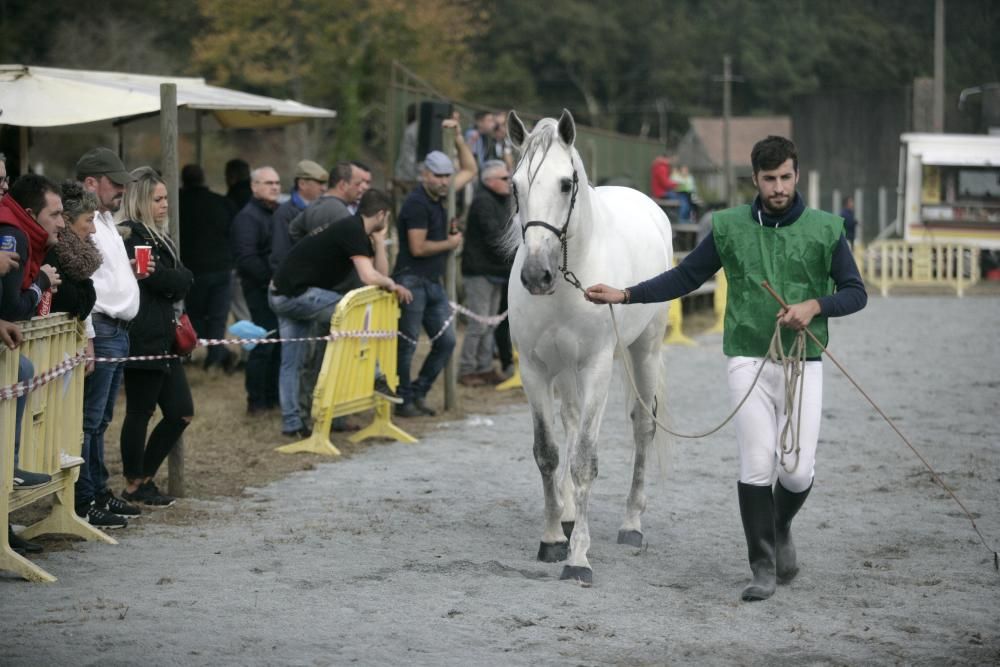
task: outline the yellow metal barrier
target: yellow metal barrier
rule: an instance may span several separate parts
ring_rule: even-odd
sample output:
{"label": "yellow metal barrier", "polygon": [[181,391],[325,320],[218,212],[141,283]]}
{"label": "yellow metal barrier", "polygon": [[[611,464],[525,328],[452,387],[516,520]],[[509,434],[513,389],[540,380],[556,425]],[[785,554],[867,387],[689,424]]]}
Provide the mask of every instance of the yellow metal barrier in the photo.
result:
{"label": "yellow metal barrier", "polygon": [[[79,458],[82,442],[83,387],[86,365],[82,364],[29,393],[22,424],[19,468],[51,475],[51,481],[43,485],[22,490],[13,490],[14,442],[16,415],[16,400],[0,400],[0,570],[12,571],[28,580],[54,582],[55,577],[11,549],[8,542],[9,513],[51,496],[54,501],[48,515],[20,534],[27,539],[43,534],[60,533],[116,544],[114,540],[78,517],[74,510],[74,485],[79,473],[77,467],[60,468],[61,452]],[[5,349],[0,353],[0,386],[6,387],[17,383],[19,354],[31,360],[37,376],[72,358],[83,349],[85,340],[80,322],[64,314],[55,314],[20,323],[25,341],[15,352]]]}
{"label": "yellow metal barrier", "polygon": [[[367,438],[380,437],[411,443],[417,440],[391,422],[391,403],[375,394],[373,388],[377,362],[390,387],[395,390],[398,384],[397,367],[397,337],[374,338],[345,336],[327,342],[321,369],[313,396],[313,433],[308,439],[275,448],[282,453],[308,452],[339,457],[340,452],[328,439],[333,418],[360,412],[375,408],[375,418],[371,424],[349,438],[351,442],[358,442]],[[371,286],[351,291],[339,303],[331,320],[331,332],[397,332],[400,311],[397,296],[380,288]]]}
{"label": "yellow metal barrier", "polygon": [[523,387],[519,368],[519,353],[515,348],[513,354],[513,359],[514,371],[511,377],[500,383],[495,388],[496,391],[506,391],[517,388]]}
{"label": "yellow metal barrier", "polygon": [[724,333],[724,325],[727,300],[727,290],[728,288],[726,275],[724,270],[719,270],[715,277],[716,286],[713,296],[713,307],[716,318],[715,324],[707,333]]}
{"label": "yellow metal barrier", "polygon": [[901,241],[877,241],[861,253],[863,277],[868,285],[878,285],[882,295],[887,296],[891,288],[901,286],[942,286],[954,289],[959,297],[963,296],[965,288],[978,282],[980,273],[979,260],[979,249],[973,246],[949,243],[909,243]]}
{"label": "yellow metal barrier", "polygon": [[690,346],[696,346],[697,344],[694,340],[684,334],[682,330],[683,314],[681,299],[675,299],[669,302],[668,309],[668,332],[663,341],[664,344],[672,344]]}

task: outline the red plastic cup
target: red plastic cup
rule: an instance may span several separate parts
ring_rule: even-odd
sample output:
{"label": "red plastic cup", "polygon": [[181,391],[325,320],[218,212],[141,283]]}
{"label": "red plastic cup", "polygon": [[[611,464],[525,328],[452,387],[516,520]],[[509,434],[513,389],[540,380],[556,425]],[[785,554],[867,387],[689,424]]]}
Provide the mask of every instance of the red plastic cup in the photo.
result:
{"label": "red plastic cup", "polygon": [[151,246],[145,245],[137,245],[135,248],[135,271],[138,276],[145,276],[148,272],[148,266],[151,254]]}

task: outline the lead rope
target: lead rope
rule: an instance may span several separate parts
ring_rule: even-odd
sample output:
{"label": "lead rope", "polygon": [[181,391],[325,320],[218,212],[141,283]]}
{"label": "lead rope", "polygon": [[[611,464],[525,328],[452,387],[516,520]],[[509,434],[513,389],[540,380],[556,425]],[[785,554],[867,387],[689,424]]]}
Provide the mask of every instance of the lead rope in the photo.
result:
{"label": "lead rope", "polygon": [[[771,342],[768,358],[773,356],[776,346],[783,366],[786,370],[785,378],[786,390],[786,425],[782,433],[782,466],[786,452],[798,454],[798,423],[794,430],[792,448],[786,450],[785,441],[792,420],[787,413],[797,393],[800,408],[805,374],[801,371],[805,355],[804,335],[808,335],[896,433],[930,473],[932,477],[960,507],[985,548],[992,553],[995,571],[1000,571],[1000,552],[989,544],[977,525],[973,515],[940,476],[890,418],[808,328],[799,331],[792,349],[792,363],[787,365],[781,343],[780,324],[776,324],[776,330]],[[616,344],[632,389],[639,403],[657,426],[674,436],[689,439],[699,439],[717,432],[731,420],[743,405],[756,385],[766,362],[762,362],[749,389],[736,407],[724,421],[712,430],[699,434],[681,434],[670,429],[657,419],[655,411],[643,401],[635,382],[630,360],[624,349],[612,304],[608,304],[616,338]],[[784,301],[765,280],[762,285],[783,308],[789,307]],[[565,279],[583,292],[578,280],[576,284]],[[786,371],[789,365],[793,368],[791,372]],[[793,388],[798,382],[798,390]]]}
{"label": "lead rope", "polygon": [[[785,374],[785,386],[786,396],[785,407],[786,423],[781,435],[781,462],[787,471],[792,472],[798,464],[799,442],[799,423],[791,430],[792,418],[788,413],[797,395],[799,406],[801,408],[804,380],[803,365],[805,358],[805,334],[809,336],[852,384],[864,397],[917,457],[935,480],[960,507],[985,548],[992,553],[995,570],[1000,571],[1000,552],[989,544],[979,529],[972,514],[947,484],[899,429],[893,421],[861,387],[839,362],[808,328],[799,331],[793,344],[791,358],[786,357],[781,344],[780,325],[776,323],[776,327],[767,358],[772,360],[777,349]],[[638,391],[630,361],[621,343],[621,338],[613,309],[608,303],[616,338],[616,344],[632,389],[639,403],[658,427],[679,438],[698,439],[716,433],[731,420],[746,401],[757,382],[767,360],[761,363],[753,382],[741,401],[725,420],[715,428],[702,434],[681,434],[670,429],[657,419],[655,412],[644,402]],[[787,305],[766,281],[762,284],[784,309]],[[785,465],[785,454],[796,453],[796,463],[790,470]],[[792,430],[792,446],[786,446],[787,435]],[[799,408],[797,421],[801,419],[801,412]]]}

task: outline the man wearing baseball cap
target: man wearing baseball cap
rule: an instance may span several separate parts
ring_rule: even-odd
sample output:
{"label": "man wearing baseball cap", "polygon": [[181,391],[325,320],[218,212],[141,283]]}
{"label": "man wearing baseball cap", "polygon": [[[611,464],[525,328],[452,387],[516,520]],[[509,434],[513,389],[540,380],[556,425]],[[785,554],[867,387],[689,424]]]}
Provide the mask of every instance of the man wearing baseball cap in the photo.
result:
{"label": "man wearing baseball cap", "polygon": [[443,203],[451,184],[457,191],[473,180],[478,172],[474,156],[464,141],[456,117],[442,121],[442,128],[453,128],[461,168],[457,173],[451,159],[441,151],[431,151],[425,156],[420,172],[421,183],[404,199],[398,218],[399,253],[393,275],[394,280],[408,289],[413,295],[412,301],[401,305],[399,328],[397,368],[400,382],[398,392],[405,401],[396,407],[396,414],[403,417],[431,416],[436,412],[425,404],[425,396],[447,363],[456,343],[454,328],[450,326],[434,341],[416,379],[411,379],[411,365],[422,326],[429,337],[439,334],[451,315],[451,309],[443,283],[449,252],[461,245],[462,233],[450,229]]}
{"label": "man wearing baseball cap", "polygon": [[[92,277],[96,295],[96,302],[91,315],[85,322],[88,340],[87,349],[89,357],[128,357],[129,347],[128,326],[139,310],[139,287],[122,239],[115,225],[114,214],[121,205],[124,189],[133,179],[116,153],[100,146],[85,153],[76,164],[76,175],[87,190],[97,195],[99,207],[94,216],[95,233],[91,236],[101,253],[102,263]],[[104,463],[104,434],[112,418],[114,406],[124,369],[120,363],[90,363],[84,388],[84,437],[82,453],[84,460],[75,489],[76,512],[91,524],[104,529],[125,527],[128,523],[125,517],[140,515],[140,510],[115,496],[107,486],[109,474]]]}
{"label": "man wearing baseball cap", "polygon": [[322,196],[326,188],[329,174],[322,166],[312,160],[302,160],[296,165],[293,186],[289,198],[276,209],[272,217],[272,241],[269,261],[272,271],[276,271],[278,266],[288,253],[293,244],[289,231],[289,223],[303,211]]}

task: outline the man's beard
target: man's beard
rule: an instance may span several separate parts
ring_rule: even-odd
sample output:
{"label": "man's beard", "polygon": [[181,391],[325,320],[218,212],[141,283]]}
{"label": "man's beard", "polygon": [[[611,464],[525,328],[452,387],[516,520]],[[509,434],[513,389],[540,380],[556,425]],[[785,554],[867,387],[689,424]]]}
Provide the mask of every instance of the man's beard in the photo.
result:
{"label": "man's beard", "polygon": [[779,207],[775,204],[774,204],[772,199],[763,199],[764,208],[771,214],[781,214],[788,210],[793,201],[793,198],[789,196],[784,196],[784,205]]}

